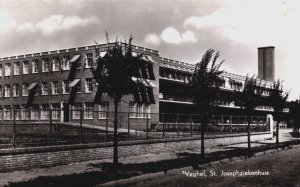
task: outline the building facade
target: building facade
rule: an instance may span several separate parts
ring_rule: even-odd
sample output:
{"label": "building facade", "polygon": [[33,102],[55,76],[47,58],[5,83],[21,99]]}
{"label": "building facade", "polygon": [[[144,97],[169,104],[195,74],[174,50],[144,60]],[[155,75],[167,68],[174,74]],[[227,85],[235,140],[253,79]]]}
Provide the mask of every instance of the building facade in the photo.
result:
{"label": "building facade", "polygon": [[[91,46],[80,47],[60,50],[0,58],[0,75],[1,79],[0,90],[0,121],[4,122],[13,120],[13,118],[21,122],[45,121],[49,120],[50,116],[53,121],[78,123],[82,116],[83,123],[113,126],[113,103],[111,98],[101,92],[98,88],[91,71],[96,55],[96,47],[99,48],[100,56],[106,55],[107,45]],[[130,128],[143,130],[147,125],[155,127],[160,124],[160,114],[167,113],[197,113],[195,106],[192,101],[190,85],[188,84],[194,69],[194,65],[160,57],[158,51],[137,46],[133,46],[133,53],[143,53],[149,65],[149,67],[154,74],[152,77],[144,77],[151,82],[147,98],[141,98],[151,102],[147,104],[140,104],[136,102],[137,98],[134,94],[127,95],[122,100],[119,107],[119,112],[124,115],[119,115],[119,126],[124,127],[130,124]],[[235,90],[241,90],[246,77],[225,72],[221,75],[224,81],[221,87],[222,94],[218,100],[214,102],[216,114],[229,115],[242,115],[242,111],[230,101],[230,94]],[[268,96],[271,84],[273,74],[269,75],[268,71],[264,70],[261,77],[266,86],[262,97]],[[263,104],[256,109],[256,115],[261,116],[265,116],[272,112],[272,107]],[[259,50],[259,58],[265,63],[270,55],[265,54],[266,57],[260,58],[260,48]],[[263,67],[269,70],[270,66],[267,62]],[[11,112],[14,107],[15,115]],[[147,68],[140,71],[148,71]],[[261,63],[258,64],[260,69]]]}
{"label": "building facade", "polygon": [[[16,109],[16,120],[29,122],[34,121],[48,121],[50,114],[53,121],[68,122],[78,122],[83,114],[83,123],[87,123],[99,125],[107,125],[112,126],[113,122],[113,104],[112,99],[105,94],[100,94],[101,90],[98,89],[93,77],[91,70],[96,54],[96,46],[89,46],[38,53],[30,54],[1,58],[0,63],[0,70],[1,81],[0,90],[1,94],[0,107],[0,120],[4,121],[11,121],[13,118],[12,108]],[[158,115],[151,115],[159,112],[158,104],[159,86],[158,76],[159,68],[158,60],[159,56],[157,51],[140,47],[134,46],[134,53],[143,53],[147,58],[148,63],[153,70],[154,76],[153,85],[151,88],[153,95],[147,99],[153,101],[149,104],[140,104],[136,103],[134,94],[122,98],[127,102],[121,102],[119,108],[120,113],[127,113],[130,111],[132,113],[127,119],[127,115],[119,115],[120,127],[122,123],[127,124],[129,119],[132,128],[138,128],[140,124],[146,121],[150,124],[158,123]],[[105,55],[107,49],[107,45],[98,45],[101,56]],[[81,108],[83,111],[81,115]]]}

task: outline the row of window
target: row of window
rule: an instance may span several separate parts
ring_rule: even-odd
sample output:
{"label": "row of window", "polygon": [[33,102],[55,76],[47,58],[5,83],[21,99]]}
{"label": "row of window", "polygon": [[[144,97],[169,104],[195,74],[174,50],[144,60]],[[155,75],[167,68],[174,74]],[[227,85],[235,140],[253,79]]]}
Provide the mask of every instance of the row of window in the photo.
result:
{"label": "row of window", "polygon": [[242,83],[231,82],[229,83],[230,85],[231,90],[232,89],[241,91],[242,89]]}
{"label": "row of window", "polygon": [[[13,97],[24,96],[28,96],[29,90],[28,92],[28,87],[29,87],[28,83],[23,83],[21,89],[19,84],[17,83],[12,85],[12,95]],[[85,93],[89,93],[93,92],[94,89],[93,84],[93,79],[91,78],[86,78],[84,87],[85,89]],[[60,90],[59,81],[51,81],[50,83],[51,89],[51,93],[52,95],[56,95],[60,93]],[[5,84],[4,87],[3,94],[2,91],[2,87],[0,84],[0,97],[4,96],[5,97],[11,97],[11,85],[9,84]],[[62,93],[65,94],[69,94],[70,92],[70,86],[71,82],[67,80],[63,80],[65,81],[62,81]],[[41,95],[49,95],[49,82],[41,82]],[[78,93],[82,92],[81,91],[81,85],[79,80],[76,87]]]}
{"label": "row of window", "polygon": [[[187,83],[189,83],[191,79],[191,76],[178,71],[174,71],[169,69],[160,68],[160,77],[166,78],[183,81]],[[243,85],[241,82],[229,81],[229,87],[232,89],[236,90],[241,91],[243,87]],[[262,95],[266,95],[266,96],[270,95],[270,90],[268,89],[263,89]],[[219,84],[220,87],[225,88],[226,88],[225,82],[227,82],[223,79]]]}
{"label": "row of window", "polygon": [[265,105],[261,105],[255,108],[259,109],[268,110],[273,110],[273,107],[271,106]]}
{"label": "row of window", "polygon": [[150,112],[151,114],[150,105],[146,104],[144,104],[133,102],[129,102],[129,114],[130,112],[129,117],[132,118],[148,118],[146,119],[150,118]]}
{"label": "row of window", "polygon": [[[68,55],[64,55],[60,61],[59,57],[53,57],[50,62],[48,58],[43,58],[41,61],[41,71],[44,72],[54,71],[65,70],[70,70],[70,56]],[[11,75],[13,71],[13,75],[28,74],[29,74],[30,70],[29,69],[29,62],[30,61],[26,60],[21,63],[19,62],[14,62],[13,64],[13,68],[11,68],[11,63],[5,63],[4,66],[4,76],[12,76]],[[93,53],[87,53],[85,56],[85,60],[84,67],[87,68],[91,68],[93,64]],[[40,64],[38,59],[33,59],[31,62],[31,73],[39,73],[39,68]],[[75,62],[77,68],[81,68],[81,60],[79,59]],[[3,76],[2,73],[2,64],[0,64],[0,76]],[[21,66],[22,64],[22,68],[21,70]]]}
{"label": "row of window", "polygon": [[[220,98],[219,99],[212,102],[212,104],[214,104],[216,106],[220,105],[227,106],[236,106],[235,103],[228,98],[224,97]],[[257,106],[256,109],[269,110],[273,110],[272,106],[264,105],[259,105],[261,106]]]}
{"label": "row of window", "polygon": [[74,105],[72,107],[72,119],[80,119],[81,115],[81,109],[83,109],[83,118],[86,119],[94,119],[94,114],[95,116],[98,112],[98,118],[101,119],[107,119],[108,117],[109,106],[109,102],[100,102],[98,111],[96,111],[97,113],[94,112],[94,104],[91,102],[85,102],[82,108],[82,103],[74,103]]}
{"label": "row of window", "polygon": [[187,83],[189,83],[191,79],[191,75],[189,74],[188,74],[178,71],[162,68],[160,68],[159,73],[160,77],[171,79],[173,79],[183,81]]}
{"label": "row of window", "polygon": [[[50,112],[49,108],[50,109],[51,109],[52,120],[57,120],[63,118],[63,110],[61,110],[61,104],[59,103],[53,103],[51,104],[31,105],[33,106],[29,108],[24,105],[20,106],[18,105],[13,106],[7,105],[0,107],[0,119],[5,120],[11,120],[14,118],[14,114],[15,112],[15,119],[18,120],[49,120]],[[86,119],[93,119],[94,115],[100,119],[106,119],[108,115],[107,114],[108,109],[109,105],[108,102],[102,102],[99,104],[99,108],[94,113],[94,107],[93,103],[89,102],[85,102],[83,106],[83,118]],[[82,104],[83,103],[75,103],[71,110],[72,118],[73,119],[80,119]],[[13,110],[14,107],[15,111],[14,113]]]}
{"label": "row of window", "polygon": [[[0,120],[13,120],[14,118],[17,120],[49,120],[50,113],[53,120],[58,120],[63,118],[63,111],[60,103],[53,103],[51,104],[47,104],[33,105],[29,108],[24,105],[20,107],[19,105],[9,106],[11,105],[0,106]],[[81,115],[81,108],[82,110],[84,119],[92,119],[96,118],[101,119],[109,119],[109,102],[105,101],[99,103],[99,108],[96,110],[94,110],[94,103],[90,102],[80,103],[74,103],[71,110],[71,119],[80,119]],[[129,102],[130,113],[129,118],[150,118],[150,105],[138,104],[134,102]],[[51,110],[51,114],[50,112],[49,108]]]}

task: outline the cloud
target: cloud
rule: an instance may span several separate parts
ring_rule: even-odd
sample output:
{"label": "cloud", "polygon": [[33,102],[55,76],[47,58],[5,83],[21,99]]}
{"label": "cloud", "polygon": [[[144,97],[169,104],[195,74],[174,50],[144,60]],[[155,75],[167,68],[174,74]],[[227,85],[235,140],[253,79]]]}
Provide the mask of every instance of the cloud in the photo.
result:
{"label": "cloud", "polygon": [[39,22],[36,26],[36,28],[40,29],[44,34],[50,34],[56,31],[63,30],[69,30],[77,26],[85,26],[91,24],[96,23],[99,21],[98,19],[94,17],[86,18],[82,18],[75,16],[66,17],[62,15],[51,15],[51,16]]}
{"label": "cloud", "polygon": [[54,32],[64,30],[66,31],[71,29],[75,27],[83,27],[92,24],[98,23],[99,21],[96,17],[80,18],[82,17],[74,16],[52,15],[49,17],[40,21],[36,24],[31,22],[19,23],[8,14],[0,11],[0,21],[1,25],[0,29],[0,33],[6,33],[11,31],[14,30],[22,32],[33,32],[40,31],[44,34],[50,34]]}
{"label": "cloud", "polygon": [[0,22],[1,24],[0,29],[0,33],[6,33],[8,32],[17,26],[17,24],[15,20],[11,18],[8,14],[4,12],[0,12]]}
{"label": "cloud", "polygon": [[254,0],[250,1],[233,1],[229,5],[219,9],[210,14],[203,16],[191,16],[186,19],[184,23],[184,27],[194,27],[198,29],[209,29],[227,38],[240,43],[260,45],[272,45],[276,41],[284,42],[291,39],[296,36],[291,37],[286,35],[287,27],[291,34],[294,29],[300,30],[299,17],[300,15],[298,11],[294,11],[295,4],[284,3],[281,1],[267,0],[263,1]]}
{"label": "cloud", "polygon": [[189,16],[184,22],[184,28],[195,28],[199,30],[210,30],[212,34],[219,38],[226,38],[236,43],[256,47],[258,47],[270,45],[275,46],[276,77],[286,81],[285,82],[288,89],[293,87],[293,91],[290,97],[295,97],[296,93],[300,93],[300,88],[297,80],[294,76],[298,74],[297,68],[293,68],[299,66],[296,59],[299,59],[299,54],[298,45],[300,42],[299,32],[300,34],[300,2],[295,0],[276,1],[272,0],[233,1],[230,4],[214,11],[210,14],[202,16]]}
{"label": "cloud", "polygon": [[163,41],[167,43],[174,44],[178,44],[182,43],[182,39],[179,32],[174,28],[173,27],[169,27],[165,29],[164,29],[161,34],[160,36]]}
{"label": "cloud", "polygon": [[186,31],[185,33],[181,34],[174,28],[172,27],[166,27],[162,32],[160,36],[163,41],[170,44],[176,44],[196,42],[198,40],[195,37],[194,33],[191,31]]}
{"label": "cloud", "polygon": [[192,43],[197,42],[197,40],[193,32],[189,31],[186,31],[186,32],[182,34],[182,40],[185,42],[191,42]]}
{"label": "cloud", "polygon": [[148,33],[150,34],[147,34],[145,38],[145,42],[148,43],[155,45],[159,45],[161,42],[160,37],[159,39],[159,35],[158,37],[157,35],[153,33]]}
{"label": "cloud", "polygon": [[18,26],[18,30],[22,32],[34,32],[35,30],[35,26],[33,24],[29,22],[26,22]]}

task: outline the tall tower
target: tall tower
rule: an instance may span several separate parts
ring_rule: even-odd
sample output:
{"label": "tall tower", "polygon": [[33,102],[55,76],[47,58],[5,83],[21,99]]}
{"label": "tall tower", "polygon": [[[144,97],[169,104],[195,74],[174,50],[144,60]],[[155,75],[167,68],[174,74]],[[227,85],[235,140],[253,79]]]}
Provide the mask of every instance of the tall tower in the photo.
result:
{"label": "tall tower", "polygon": [[275,79],[275,70],[274,55],[274,51],[275,47],[271,46],[267,47],[262,47],[258,48],[258,78],[265,80],[272,81],[276,80]]}

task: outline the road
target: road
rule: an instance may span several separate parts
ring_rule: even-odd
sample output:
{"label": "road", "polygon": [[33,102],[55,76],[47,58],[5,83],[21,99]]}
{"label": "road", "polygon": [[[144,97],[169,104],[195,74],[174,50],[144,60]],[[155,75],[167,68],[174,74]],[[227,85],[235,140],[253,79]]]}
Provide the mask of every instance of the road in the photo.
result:
{"label": "road", "polygon": [[[157,178],[147,181],[143,181],[129,186],[134,186],[136,187],[140,186],[155,187],[159,186],[170,187],[180,187],[217,186],[288,186],[300,186],[300,145],[298,148],[274,153],[240,161],[235,161],[228,164],[224,164],[213,167],[208,167],[203,170],[191,171],[185,171],[185,173]],[[240,174],[248,174],[248,169],[250,172],[259,170],[261,173],[267,175],[245,176],[237,176],[238,173],[234,173],[237,169],[240,172],[245,172]],[[231,176],[221,176],[222,172]],[[211,173],[215,173],[215,176],[211,176]],[[204,174],[204,171],[206,176],[200,176]],[[232,176],[232,175],[236,174],[236,176]]]}

